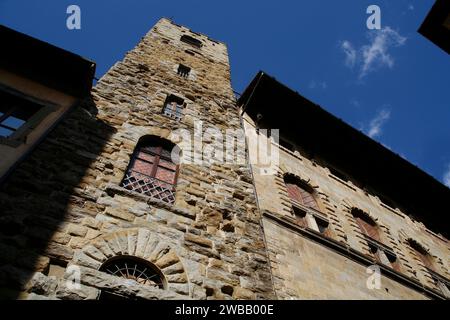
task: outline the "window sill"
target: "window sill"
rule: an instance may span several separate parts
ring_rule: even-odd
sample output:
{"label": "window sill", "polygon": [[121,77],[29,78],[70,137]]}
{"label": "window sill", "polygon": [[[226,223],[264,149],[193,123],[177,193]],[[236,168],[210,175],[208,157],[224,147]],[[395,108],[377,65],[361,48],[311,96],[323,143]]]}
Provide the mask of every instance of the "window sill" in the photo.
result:
{"label": "window sill", "polygon": [[185,209],[177,207],[176,208],[174,204],[170,204],[160,200],[151,197],[141,193],[124,188],[114,184],[108,184],[105,188],[106,193],[111,196],[118,195],[129,197],[137,201],[144,202],[152,206],[159,208],[165,209],[176,214],[180,215],[193,220],[195,219],[196,215]]}
{"label": "window sill", "polygon": [[22,139],[12,139],[4,137],[0,137],[0,144],[8,146],[15,148],[16,148],[21,145],[25,143],[26,142]]}

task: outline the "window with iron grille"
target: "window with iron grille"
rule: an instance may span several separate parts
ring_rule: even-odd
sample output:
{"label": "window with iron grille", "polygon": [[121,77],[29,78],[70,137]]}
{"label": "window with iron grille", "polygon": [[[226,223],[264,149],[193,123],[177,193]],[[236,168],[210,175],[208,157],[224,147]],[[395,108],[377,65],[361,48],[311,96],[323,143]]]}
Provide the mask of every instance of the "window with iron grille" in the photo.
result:
{"label": "window with iron grille", "polygon": [[164,103],[163,114],[174,119],[178,120],[178,121],[182,119],[183,115],[183,110],[185,106],[184,101],[184,100],[178,97],[173,95],[169,95]]}
{"label": "window with iron grille", "polygon": [[202,46],[202,42],[199,40],[187,35],[182,35],[180,39],[181,41],[186,43],[197,48],[201,48]]}
{"label": "window with iron grille", "polygon": [[120,256],[114,257],[108,260],[101,266],[99,270],[106,273],[127,279],[133,280],[143,285],[154,286],[164,290],[166,286],[164,276],[158,268],[146,260],[136,257],[123,255],[125,256]]}
{"label": "window with iron grille", "polygon": [[184,65],[181,64],[180,63],[177,71],[177,74],[181,76],[181,77],[188,78],[189,74],[191,70],[192,69]]}
{"label": "window with iron grille", "polygon": [[12,138],[17,135],[18,132],[24,128],[26,123],[28,122],[45,107],[35,103],[16,95],[0,90],[0,137],[7,138]]}
{"label": "window with iron grille", "polygon": [[169,141],[159,138],[154,137],[147,138],[140,142],[136,148],[133,155],[129,166],[121,185],[130,190],[145,194],[159,200],[172,204],[175,200],[175,188],[178,175],[179,166],[175,164],[172,158],[172,152],[176,146]]}

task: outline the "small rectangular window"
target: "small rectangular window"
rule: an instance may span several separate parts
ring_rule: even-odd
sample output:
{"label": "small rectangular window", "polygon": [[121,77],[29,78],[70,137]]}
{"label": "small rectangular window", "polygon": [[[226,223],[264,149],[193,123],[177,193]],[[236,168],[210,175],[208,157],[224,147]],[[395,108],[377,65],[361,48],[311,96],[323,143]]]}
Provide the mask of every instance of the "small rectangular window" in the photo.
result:
{"label": "small rectangular window", "polygon": [[292,206],[293,213],[296,219],[298,225],[305,227],[307,226],[306,219],[306,211],[303,210],[295,206]]}
{"label": "small rectangular window", "polygon": [[41,110],[42,110],[43,106],[4,91],[0,91],[0,137],[7,138],[12,136],[20,129],[35,115]]}
{"label": "small rectangular window", "polygon": [[177,74],[185,78],[187,78],[188,77],[191,70],[192,69],[184,65],[180,64],[177,71]]}
{"label": "small rectangular window", "polygon": [[315,217],[316,223],[318,227],[320,233],[324,235],[328,235],[328,229],[329,225],[328,221],[325,220],[317,217],[316,215]]}
{"label": "small rectangular window", "polygon": [[183,117],[184,101],[184,100],[176,96],[172,95],[170,95],[166,100],[163,110],[163,114],[174,119],[179,120]]}
{"label": "small rectangular window", "polygon": [[201,48],[202,46],[202,42],[199,40],[187,35],[182,35],[180,39],[181,41],[193,46],[197,48]]}

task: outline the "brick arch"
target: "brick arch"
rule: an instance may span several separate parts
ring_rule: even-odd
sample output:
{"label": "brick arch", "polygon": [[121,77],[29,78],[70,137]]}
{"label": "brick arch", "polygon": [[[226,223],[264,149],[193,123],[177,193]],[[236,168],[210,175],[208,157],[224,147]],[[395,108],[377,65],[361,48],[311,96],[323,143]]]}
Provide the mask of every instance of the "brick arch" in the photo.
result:
{"label": "brick arch", "polygon": [[77,252],[74,257],[74,263],[78,264],[98,270],[105,262],[114,257],[121,256],[128,256],[140,258],[149,262],[158,268],[166,281],[168,290],[170,290],[172,284],[189,283],[188,277],[182,262],[175,250],[165,241],[156,234],[144,228],[133,228],[110,233],[95,239]]}

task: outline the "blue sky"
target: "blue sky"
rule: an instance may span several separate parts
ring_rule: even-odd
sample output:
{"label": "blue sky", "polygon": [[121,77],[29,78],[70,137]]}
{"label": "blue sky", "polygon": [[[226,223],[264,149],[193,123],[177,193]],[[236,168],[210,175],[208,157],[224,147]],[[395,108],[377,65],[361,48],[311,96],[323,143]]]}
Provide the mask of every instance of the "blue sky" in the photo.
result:
{"label": "blue sky", "polygon": [[[54,0],[0,0],[0,23],[91,59],[97,63],[97,77],[101,77],[116,61],[120,60],[161,17],[169,17],[178,23],[227,43],[229,48],[233,88],[240,93],[260,69],[265,71],[290,87],[407,159],[441,181],[450,185],[450,60],[447,54],[416,32],[434,2],[433,0],[355,0],[337,1],[333,0],[271,1],[229,1],[107,0]],[[66,25],[66,9],[71,3],[81,7],[81,30],[67,30]],[[381,30],[368,30],[366,26],[366,8],[374,3],[381,8]]]}

